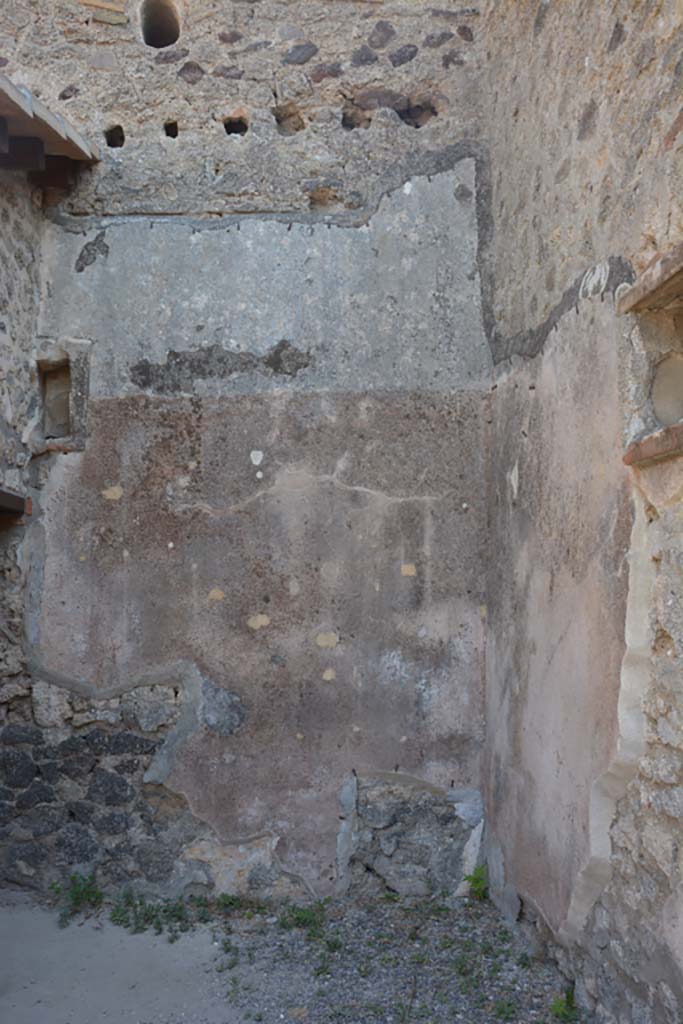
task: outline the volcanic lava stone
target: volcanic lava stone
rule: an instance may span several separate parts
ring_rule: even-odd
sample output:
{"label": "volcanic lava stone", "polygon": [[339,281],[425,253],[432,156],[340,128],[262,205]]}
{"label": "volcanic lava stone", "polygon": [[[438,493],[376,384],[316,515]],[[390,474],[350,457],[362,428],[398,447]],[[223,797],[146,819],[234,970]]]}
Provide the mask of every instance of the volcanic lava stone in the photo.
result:
{"label": "volcanic lava stone", "polygon": [[0,803],[0,825],[4,825],[9,823],[15,815],[15,811],[13,806],[9,801],[2,800]]}
{"label": "volcanic lava stone", "polygon": [[130,825],[130,817],[125,812],[113,811],[102,815],[95,819],[94,826],[97,831],[107,835],[115,835],[125,833]]}
{"label": "volcanic lava stone", "polygon": [[372,48],[377,49],[382,48],[388,44],[396,35],[396,31],[392,24],[385,20],[381,20],[376,23],[368,39],[368,43]]}
{"label": "volcanic lava stone", "polygon": [[89,775],[97,761],[97,757],[91,753],[87,753],[82,755],[65,758],[61,764],[61,773],[71,779],[76,781],[83,779]]}
{"label": "volcanic lava stone", "polygon": [[[45,848],[41,844],[30,840],[25,842],[19,842],[11,844],[7,849],[3,859],[6,867],[12,869],[20,868],[20,862],[31,868],[37,868],[47,859],[48,854]],[[22,871],[21,874],[24,875],[27,873]]]}
{"label": "volcanic lava stone", "polygon": [[418,53],[418,47],[413,44],[406,44],[389,55],[389,59],[393,66],[397,67],[412,61]]}
{"label": "volcanic lava stone", "polygon": [[27,787],[36,775],[36,765],[27,753],[13,748],[0,750],[0,780],[8,786],[15,789]]}
{"label": "volcanic lava stone", "polygon": [[120,805],[128,802],[134,797],[134,791],[127,781],[120,775],[102,768],[97,768],[94,772],[87,794],[87,798],[95,803],[110,805]]}
{"label": "volcanic lava stone", "polygon": [[53,805],[42,805],[32,809],[23,815],[20,820],[21,827],[27,830],[36,838],[47,836],[57,831],[67,822],[64,808]]}
{"label": "volcanic lava stone", "polygon": [[63,757],[82,754],[88,751],[90,745],[87,736],[82,735],[78,736],[72,736],[58,744],[56,750],[58,756]]}
{"label": "volcanic lava stone", "polygon": [[82,824],[88,824],[92,819],[96,809],[93,805],[83,801],[71,801],[66,804],[66,809],[70,818]]}
{"label": "volcanic lava stone", "polygon": [[135,852],[135,858],[145,878],[152,882],[163,882],[169,878],[173,870],[175,857],[172,851],[159,846],[156,842],[148,842],[140,845]]}
{"label": "volcanic lava stone", "polygon": [[41,730],[34,726],[16,723],[6,726],[0,733],[0,744],[5,745],[35,744],[41,742],[42,738]]}
{"label": "volcanic lava stone", "polygon": [[309,41],[293,46],[282,59],[282,64],[302,65],[306,63],[318,53],[318,46]]}
{"label": "volcanic lava stone", "polygon": [[55,796],[53,789],[48,785],[40,780],[34,780],[26,791],[20,794],[16,801],[16,805],[19,810],[27,810],[37,805],[54,802]]}
{"label": "volcanic lava stone", "polygon": [[70,864],[78,864],[93,860],[99,852],[99,847],[95,838],[88,828],[75,822],[66,826],[58,835],[56,845],[61,861]]}
{"label": "volcanic lava stone", "polygon": [[42,780],[49,784],[54,784],[59,780],[60,772],[57,762],[51,761],[46,762],[41,762],[39,765],[39,774]]}
{"label": "volcanic lava stone", "polygon": [[352,54],[352,64],[355,66],[366,66],[375,63],[379,59],[377,55],[368,45],[364,44]]}
{"label": "volcanic lava stone", "polygon": [[143,754],[153,752],[156,747],[155,741],[131,732],[124,731],[115,733],[106,733],[100,729],[94,729],[89,732],[86,737],[89,747],[97,754],[121,755],[126,754]]}

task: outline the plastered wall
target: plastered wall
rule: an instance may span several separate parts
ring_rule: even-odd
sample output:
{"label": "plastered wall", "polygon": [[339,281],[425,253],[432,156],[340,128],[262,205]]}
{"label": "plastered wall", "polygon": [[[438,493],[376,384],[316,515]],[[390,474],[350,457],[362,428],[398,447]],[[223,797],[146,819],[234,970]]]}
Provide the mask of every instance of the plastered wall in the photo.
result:
{"label": "plastered wall", "polygon": [[[445,790],[478,787],[483,743],[485,456],[490,417],[489,297],[480,267],[489,232],[487,165],[464,100],[476,69],[476,12],[409,6],[389,10],[342,2],[324,4],[200,4],[184,9],[178,46],[158,51],[142,43],[137,4],[112,21],[86,5],[59,3],[36,20],[23,2],[10,14],[18,32],[4,67],[100,142],[103,158],[59,205],[48,209],[42,253],[41,308],[33,345],[36,359],[70,359],[75,419],[70,435],[54,445],[34,493],[36,514],[23,543],[26,652],[34,683],[28,707],[11,707],[17,783],[31,806],[58,805],[49,825],[11,818],[5,879],[41,886],[67,863],[95,867],[108,884],[129,878],[168,890],[193,882],[279,893],[292,884],[322,894],[344,880],[338,857],[341,792],[354,773],[397,772]],[[224,123],[243,119],[244,134],[227,134]]]}
{"label": "plastered wall", "polygon": [[[88,395],[74,442],[19,480],[36,486],[38,516],[23,546],[27,653],[34,683],[9,700],[9,768],[27,806],[6,834],[5,878],[40,885],[53,864],[105,864],[110,882],[137,876],[164,890],[202,879],[281,890],[289,884],[333,885],[339,792],[351,767],[404,771],[444,785],[485,784],[491,892],[508,915],[539,928],[576,981],[578,998],[604,1021],[676,1021],[681,1003],[679,880],[679,494],[677,465],[636,473],[620,462],[626,444],[657,426],[649,390],[656,362],[681,344],[676,323],[616,318],[615,296],[655,255],[681,240],[681,11],[678,2],[492,2],[474,7],[376,2],[195,4],[181,7],[181,37],[168,51],[143,46],[136,5],[111,18],[72,2],[43,7],[17,0],[7,16],[2,68],[101,143],[103,159],[48,216],[35,355],[68,354]],[[123,129],[123,146],[106,141],[111,128]]]}
{"label": "plastered wall", "polygon": [[486,31],[491,53],[505,51],[505,60],[494,65],[489,113],[494,224],[496,402],[490,510],[493,547],[506,553],[489,571],[489,642],[487,660],[487,784],[491,873],[498,902],[510,913],[553,933],[581,1001],[603,1021],[675,1021],[680,1017],[681,993],[677,907],[678,865],[675,795],[678,776],[678,737],[666,724],[676,714],[670,682],[679,676],[677,629],[671,625],[679,589],[671,573],[680,543],[668,527],[677,504],[672,491],[654,502],[650,472],[676,478],[677,466],[639,474],[620,464],[626,444],[657,426],[650,397],[653,367],[663,354],[680,346],[676,325],[616,316],[614,295],[660,251],[679,241],[681,14],[677,4],[497,4],[489,8]]}

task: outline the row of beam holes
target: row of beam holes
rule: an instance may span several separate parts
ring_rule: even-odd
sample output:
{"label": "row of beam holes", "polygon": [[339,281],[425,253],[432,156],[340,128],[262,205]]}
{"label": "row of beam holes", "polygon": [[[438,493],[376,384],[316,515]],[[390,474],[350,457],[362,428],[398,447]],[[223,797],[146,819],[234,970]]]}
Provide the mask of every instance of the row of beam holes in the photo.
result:
{"label": "row of beam holes", "polygon": [[[290,136],[304,130],[306,125],[303,117],[294,104],[289,103],[272,109],[280,135]],[[427,101],[397,112],[403,122],[415,128],[420,128],[438,113],[431,102]],[[371,122],[371,115],[349,105],[343,110],[342,127],[347,130],[362,128],[368,128]],[[248,130],[248,122],[244,117],[225,118],[223,125],[227,135],[244,135]],[[125,134],[122,126],[117,125],[105,131],[106,144],[111,148],[121,148],[125,141]],[[164,132],[167,137],[176,139],[179,133],[178,122],[169,121],[164,123]]]}
{"label": "row of beam holes", "polygon": [[[223,120],[224,131],[229,135],[244,135],[248,130],[248,123],[246,119],[242,117],[234,117]],[[105,131],[105,137],[108,147],[113,148],[122,148],[125,142],[125,133],[122,125],[115,125]],[[179,130],[177,121],[168,121],[164,123],[164,132],[167,137],[174,139],[178,137]]]}

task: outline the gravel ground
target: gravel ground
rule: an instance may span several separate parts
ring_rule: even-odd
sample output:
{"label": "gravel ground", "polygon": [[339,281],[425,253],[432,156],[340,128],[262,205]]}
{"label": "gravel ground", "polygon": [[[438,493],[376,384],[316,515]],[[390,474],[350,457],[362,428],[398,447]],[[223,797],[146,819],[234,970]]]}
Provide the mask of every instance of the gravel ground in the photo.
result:
{"label": "gravel ground", "polygon": [[227,1000],[242,1011],[244,1020],[274,1024],[283,1020],[300,1020],[315,1024],[402,1024],[421,1021],[433,1024],[481,1024],[494,1021],[547,1022],[581,1019],[570,1009],[552,1012],[553,1001],[564,996],[567,984],[552,965],[533,960],[523,939],[505,926],[490,903],[464,899],[450,906],[437,901],[377,898],[363,903],[330,902],[315,917],[314,923],[297,927],[297,915],[236,917],[215,937],[222,950],[214,969],[225,977]]}
{"label": "gravel ground", "polygon": [[150,906],[145,902],[97,906],[71,915],[67,928],[58,927],[58,910],[36,904],[25,894],[0,894],[0,1019],[17,1024],[277,1024],[299,1020],[313,1024],[480,1024],[506,1020],[526,1024],[584,1020],[562,1001],[567,985],[552,965],[532,958],[522,937],[509,931],[490,903],[467,899],[445,902],[386,897],[276,907],[229,899]]}

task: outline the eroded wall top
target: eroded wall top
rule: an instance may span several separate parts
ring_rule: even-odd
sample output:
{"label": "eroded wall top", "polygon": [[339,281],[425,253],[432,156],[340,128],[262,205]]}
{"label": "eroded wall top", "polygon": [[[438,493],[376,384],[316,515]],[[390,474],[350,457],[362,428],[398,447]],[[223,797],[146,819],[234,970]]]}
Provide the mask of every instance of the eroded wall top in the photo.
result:
{"label": "eroded wall top", "polygon": [[[683,142],[681,35],[681,4],[675,1],[646,3],[545,0],[496,0],[483,9],[481,31],[489,48],[488,87],[483,90],[483,123],[490,146],[492,167],[492,209],[496,228],[491,259],[496,282],[495,316],[500,356],[535,353],[557,317],[557,307],[591,265],[618,255],[630,260],[639,273],[655,255],[679,241],[683,231],[682,179],[680,149]],[[564,306],[575,306],[576,294]]]}
{"label": "eroded wall top", "polygon": [[356,212],[377,202],[376,181],[418,147],[424,150],[473,134],[479,42],[479,9],[458,4],[384,3],[380,0],[312,0],[306,4],[265,0],[191,3],[175,0],[181,34],[175,44],[160,48],[144,44],[140,2],[121,2],[122,12],[64,0],[37,8],[27,0],[17,0],[2,14],[7,40],[0,50],[2,67],[16,82],[23,82],[103,143],[104,161],[84,178],[66,207],[76,213],[273,211]]}

